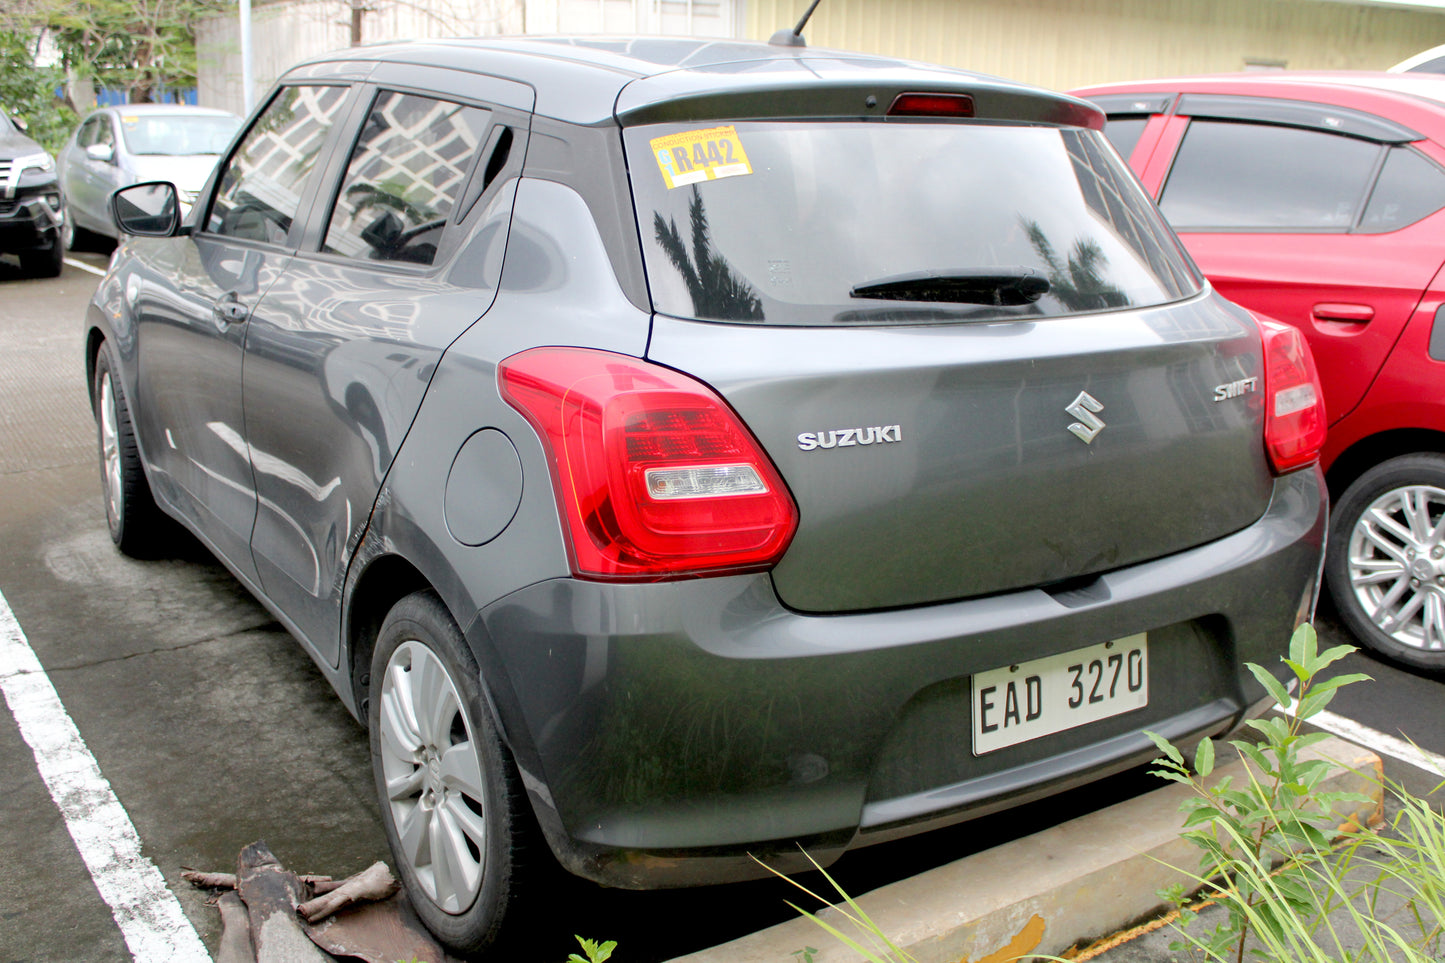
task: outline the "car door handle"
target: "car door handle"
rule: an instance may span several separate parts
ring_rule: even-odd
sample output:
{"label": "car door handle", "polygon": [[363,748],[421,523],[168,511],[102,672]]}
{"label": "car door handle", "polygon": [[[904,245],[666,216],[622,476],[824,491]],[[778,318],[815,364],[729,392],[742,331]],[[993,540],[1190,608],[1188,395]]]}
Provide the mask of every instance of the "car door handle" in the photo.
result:
{"label": "car door handle", "polygon": [[1344,322],[1363,324],[1369,322],[1374,317],[1374,308],[1368,305],[1345,303],[1318,303],[1313,306],[1312,311],[1313,320]]}
{"label": "car door handle", "polygon": [[215,319],[223,326],[245,321],[249,313],[248,307],[240,301],[234,293],[228,293],[212,303],[212,312]]}

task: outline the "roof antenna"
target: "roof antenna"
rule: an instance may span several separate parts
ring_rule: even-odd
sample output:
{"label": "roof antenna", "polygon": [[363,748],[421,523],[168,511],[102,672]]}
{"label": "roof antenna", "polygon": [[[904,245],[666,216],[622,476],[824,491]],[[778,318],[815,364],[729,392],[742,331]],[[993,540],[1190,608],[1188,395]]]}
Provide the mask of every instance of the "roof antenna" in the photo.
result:
{"label": "roof antenna", "polygon": [[769,44],[774,45],[804,47],[806,43],[802,36],[802,31],[821,0],[814,0],[792,30],[784,29],[778,31],[769,39]]}

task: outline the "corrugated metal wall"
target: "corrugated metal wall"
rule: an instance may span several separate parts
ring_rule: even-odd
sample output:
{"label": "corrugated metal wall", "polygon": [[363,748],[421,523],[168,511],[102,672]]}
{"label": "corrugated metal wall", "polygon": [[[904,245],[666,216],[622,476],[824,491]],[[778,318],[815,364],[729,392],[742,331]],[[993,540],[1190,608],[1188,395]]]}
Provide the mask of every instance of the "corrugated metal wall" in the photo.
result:
{"label": "corrugated metal wall", "polygon": [[[1281,63],[1292,69],[1382,69],[1426,48],[1445,43],[1445,13],[1395,9],[1338,0],[823,0],[804,33],[810,45],[873,52],[963,67],[1061,90],[1091,83],[1162,76],[1241,70],[1250,62]],[[807,0],[747,0],[747,36],[764,40],[779,28],[792,26],[807,7]]]}

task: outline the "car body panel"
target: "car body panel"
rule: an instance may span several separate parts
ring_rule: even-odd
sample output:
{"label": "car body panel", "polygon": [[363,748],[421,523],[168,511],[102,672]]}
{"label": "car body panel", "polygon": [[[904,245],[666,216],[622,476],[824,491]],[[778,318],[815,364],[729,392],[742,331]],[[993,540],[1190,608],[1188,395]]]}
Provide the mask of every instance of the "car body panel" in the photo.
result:
{"label": "car body panel", "polygon": [[[802,525],[774,574],[779,595],[791,608],[815,612],[886,608],[977,596],[1090,575],[1182,550],[1242,529],[1262,515],[1270,498],[1270,477],[1261,451],[1263,396],[1256,392],[1217,402],[1214,387],[1258,376],[1257,331],[1249,317],[1210,298],[1154,309],[1005,322],[828,330],[656,320],[648,357],[702,378],[728,399],[770,453],[799,505]],[[1068,430],[1080,417],[1068,410],[1084,390],[1101,404],[1099,433],[1089,442]],[[1023,513],[1039,535],[1020,544],[1016,526]],[[1176,469],[1163,478],[1156,468],[1161,455]]]}

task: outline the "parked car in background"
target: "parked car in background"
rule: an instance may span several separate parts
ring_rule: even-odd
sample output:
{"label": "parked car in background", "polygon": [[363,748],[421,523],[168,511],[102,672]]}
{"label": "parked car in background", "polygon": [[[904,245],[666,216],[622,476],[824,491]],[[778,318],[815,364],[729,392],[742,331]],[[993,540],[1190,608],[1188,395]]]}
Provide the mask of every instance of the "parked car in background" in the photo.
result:
{"label": "parked car in background", "polygon": [[192,203],[239,126],[240,118],[226,111],[181,105],[155,104],[127,104],[99,109],[86,118],[58,154],[59,175],[69,215],[67,219],[67,247],[74,245],[75,231],[87,231],[114,239],[120,236],[108,209],[111,192],[137,182],[164,180],[176,184],[183,206]]}
{"label": "parked car in background", "polygon": [[383,824],[417,912],[450,947],[470,953],[492,942],[530,883],[514,862],[528,851],[602,884],[633,888],[696,885],[801,869],[844,852],[1075,788],[1156,755],[1145,728],[1184,742],[1235,729],[1269,700],[1244,662],[1276,666],[1293,629],[1312,615],[1328,510],[1317,460],[1325,426],[1308,347],[1295,329],[1259,319],[1211,292],[1101,133],[1103,114],[1074,98],[963,72],[805,47],[680,40],[462,40],[352,48],[284,74],[183,220],[171,184],[137,184],[114,195],[123,242],[88,308],[85,343],[111,535],[123,552],[150,551],[167,515],[187,526],[294,634],[369,732]]}
{"label": "parked car in background", "polygon": [[60,273],[64,251],[62,240],[63,204],[54,159],[38,143],[26,136],[14,120],[0,114],[0,253],[16,254],[25,272],[37,276],[53,277]]}
{"label": "parked car in background", "polygon": [[1445,274],[1445,77],[1428,74],[1354,73],[1254,73],[1105,85],[1076,92],[1109,112],[1107,135],[1141,179],[1215,288],[1226,297],[1303,331],[1319,363],[1330,427],[1322,459],[1334,502],[1327,581],[1342,617],[1360,641],[1385,656],[1420,668],[1445,669]]}

